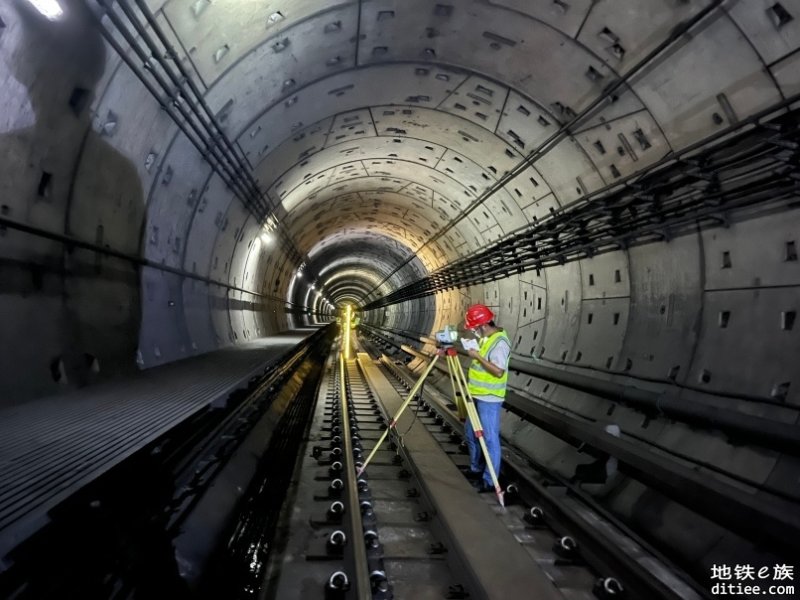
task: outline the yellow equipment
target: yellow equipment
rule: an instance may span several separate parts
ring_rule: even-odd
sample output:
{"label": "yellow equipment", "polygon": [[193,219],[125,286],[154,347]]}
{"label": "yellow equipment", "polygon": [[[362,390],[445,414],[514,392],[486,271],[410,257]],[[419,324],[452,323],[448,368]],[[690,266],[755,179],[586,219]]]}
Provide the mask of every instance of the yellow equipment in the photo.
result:
{"label": "yellow equipment", "polygon": [[[445,356],[457,407],[460,401],[467,418],[469,419],[476,437],[479,442],[495,491],[499,504],[504,507],[504,493],[500,485],[485,443],[483,431],[474,401],[469,391],[467,380],[462,367],[457,357],[457,352],[452,345],[446,345],[437,349],[437,353],[430,362],[405,399],[357,473],[357,477],[361,475],[391,430],[395,429],[399,418],[411,402],[432,370],[440,356]],[[461,415],[461,407],[458,414]]]}

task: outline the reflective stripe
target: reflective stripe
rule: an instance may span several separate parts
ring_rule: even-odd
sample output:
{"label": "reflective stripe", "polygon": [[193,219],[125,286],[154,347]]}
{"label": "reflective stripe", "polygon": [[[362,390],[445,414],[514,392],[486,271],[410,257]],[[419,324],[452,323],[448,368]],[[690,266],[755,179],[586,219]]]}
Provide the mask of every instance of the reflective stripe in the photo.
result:
{"label": "reflective stripe", "polygon": [[481,381],[479,386],[485,389],[495,389],[499,390],[504,388],[505,384],[504,382],[497,382],[499,383],[485,381]]}
{"label": "reflective stripe", "polygon": [[[469,379],[468,389],[472,396],[485,396],[489,395],[504,398],[506,394],[506,386],[508,378],[508,370],[504,368],[504,374],[500,377],[495,377],[487,370],[477,360],[473,360],[470,366],[468,375]],[[501,330],[491,335],[483,341],[479,350],[480,357],[488,358],[495,345],[503,338],[510,344],[508,337],[505,332]]]}

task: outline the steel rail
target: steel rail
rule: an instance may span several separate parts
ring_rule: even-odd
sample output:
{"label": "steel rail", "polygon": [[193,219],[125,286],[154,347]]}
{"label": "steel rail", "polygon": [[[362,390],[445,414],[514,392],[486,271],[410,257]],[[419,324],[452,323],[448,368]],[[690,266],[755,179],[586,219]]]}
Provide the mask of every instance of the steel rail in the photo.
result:
{"label": "steel rail", "polygon": [[[588,561],[607,565],[614,571],[622,574],[622,580],[626,587],[637,587],[646,590],[646,598],[660,598],[676,600],[696,600],[712,598],[691,575],[670,560],[628,527],[606,511],[577,486],[553,476],[551,472],[511,446],[504,448],[503,458],[505,465],[513,469],[519,479],[521,496],[524,488],[531,488],[543,510],[542,519],[559,530],[571,532]],[[551,491],[551,485],[563,485],[568,491],[566,499],[557,498]],[[540,482],[530,471],[545,473],[546,480]]]}
{"label": "steel rail", "polygon": [[[702,595],[695,581],[681,579],[668,569],[651,570],[654,559],[673,569],[678,570],[662,554],[579,490],[566,481],[554,478],[546,468],[536,465],[536,469],[566,488],[576,501],[581,503],[594,515],[587,519],[568,507],[563,501],[552,494],[549,487],[531,479],[525,469],[532,461],[514,449],[513,455],[504,439],[503,444],[503,461],[525,485],[534,489],[539,498],[539,502],[529,504],[543,506],[545,510],[541,517],[541,523],[562,534],[567,532],[578,540],[582,556],[587,553],[587,545],[591,545],[591,556],[587,562],[596,568],[600,565],[607,565],[628,586],[634,579],[640,591],[647,590],[648,597],[674,600],[690,598],[698,600]],[[453,413],[444,409],[441,400],[430,399],[423,404],[428,407],[428,416],[433,410],[454,431],[459,431],[463,426]],[[630,538],[624,545],[614,545],[607,529],[599,527],[604,522],[615,529],[616,537]],[[380,362],[407,383],[409,376],[400,373],[400,368],[392,363],[384,356]],[[639,551],[651,556],[641,563],[633,560],[630,554],[633,544],[639,546]],[[447,397],[434,383],[434,398]],[[432,393],[429,387],[427,394]]]}
{"label": "steel rail", "polygon": [[355,472],[349,410],[344,356],[340,352],[339,359],[339,389],[342,430],[344,473],[347,503],[347,511],[349,515],[350,529],[352,538],[349,544],[352,552],[353,560],[355,591],[353,597],[359,600],[372,600],[372,595],[363,524],[361,514],[358,491],[358,484]]}
{"label": "steel rail", "polygon": [[[506,397],[506,406],[516,414],[564,440],[584,443],[617,458],[635,473],[635,478],[665,493],[682,504],[715,522],[752,539],[760,539],[763,535],[780,547],[800,547],[800,514],[797,510],[797,504],[769,494],[754,495],[742,489],[739,483],[730,483],[722,479],[712,479],[692,468],[642,449],[639,444],[609,435],[594,424],[590,424],[538,402],[529,400],[513,392]],[[429,360],[429,355],[404,345],[404,352]],[[529,366],[516,363],[508,369],[526,372]],[[742,427],[746,426],[746,420],[757,418],[739,414]],[[779,432],[783,424],[770,422]],[[797,444],[797,439],[784,442]],[[569,372],[572,377],[583,377]],[[657,399],[659,407],[664,400]]]}

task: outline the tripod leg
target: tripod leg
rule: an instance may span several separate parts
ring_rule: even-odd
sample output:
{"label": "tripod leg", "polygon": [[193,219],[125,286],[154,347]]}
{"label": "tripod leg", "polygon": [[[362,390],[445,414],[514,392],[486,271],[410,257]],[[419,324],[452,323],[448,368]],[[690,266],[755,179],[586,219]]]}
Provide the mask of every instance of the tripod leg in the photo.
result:
{"label": "tripod leg", "polygon": [[492,480],[497,498],[500,505],[504,507],[504,493],[501,488],[485,442],[483,430],[477,410],[474,401],[469,393],[468,382],[464,373],[461,365],[455,357],[448,357],[452,362],[448,365],[456,370],[456,376],[459,386],[463,390],[468,417],[472,425],[473,430],[482,450],[490,476]]}
{"label": "tripod leg", "polygon": [[453,370],[450,363],[453,357],[448,355],[447,357],[448,367],[448,372],[450,379],[453,396],[453,400],[455,405],[458,418],[463,422],[466,417],[466,411],[463,396],[457,387]]}
{"label": "tripod leg", "polygon": [[438,353],[431,361],[415,384],[389,424],[387,428],[377,442],[368,456],[364,463],[358,471],[356,476],[360,476],[379,448],[386,438],[390,430],[395,428],[398,420],[404,411],[411,402],[421,387],[427,377],[433,368],[439,357]]}
{"label": "tripod leg", "polygon": [[477,473],[483,470],[479,463],[480,459],[476,453],[480,452],[475,443],[475,437],[472,428],[472,420],[469,416],[467,404],[465,400],[465,390],[460,379],[457,375],[457,369],[453,362],[457,360],[453,355],[447,355],[447,361],[448,371],[450,375],[456,396],[459,400],[458,412],[460,420],[464,427],[464,437],[470,459],[470,471],[474,467]]}

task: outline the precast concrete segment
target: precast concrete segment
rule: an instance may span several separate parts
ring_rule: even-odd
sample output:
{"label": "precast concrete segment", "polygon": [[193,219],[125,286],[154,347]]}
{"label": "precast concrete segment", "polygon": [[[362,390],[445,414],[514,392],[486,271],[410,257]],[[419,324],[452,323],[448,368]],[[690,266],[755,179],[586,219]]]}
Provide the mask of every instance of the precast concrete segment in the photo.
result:
{"label": "precast concrete segment", "polygon": [[651,450],[646,451],[629,440],[610,435],[604,430],[536,402],[530,401],[512,392],[505,399],[507,407],[543,429],[563,438],[583,443],[617,458],[636,474],[636,478],[648,485],[661,490],[712,520],[753,539],[766,540],[777,547],[797,547],[800,534],[800,522],[795,503],[768,493],[758,493],[742,488],[738,483],[723,476],[710,476],[695,467],[688,467]]}
{"label": "precast concrete segment", "polygon": [[[691,506],[711,519],[746,535],[766,536],[779,545],[796,546],[797,536],[786,536],[787,531],[800,532],[800,525],[791,502],[769,494],[755,495],[750,491],[743,491],[729,479],[722,477],[709,477],[674,461],[665,458],[650,450],[644,451],[628,440],[609,436],[605,431],[548,407],[538,402],[529,400],[511,391],[506,398],[504,406],[545,430],[561,438],[588,444],[617,458],[639,474],[638,478]],[[592,378],[562,371],[556,374],[556,370],[532,365],[522,365],[513,358],[509,367],[550,380],[600,395],[618,385],[597,380],[594,389],[586,385]],[[637,396],[632,389],[619,386],[618,398],[623,402]],[[403,344],[403,351],[419,358],[428,359],[428,355]],[[719,414],[718,422],[725,423],[725,411],[714,409]],[[777,423],[771,423],[776,428],[790,428],[795,426]],[[640,390],[639,396],[646,398],[651,393]],[[755,423],[765,420],[749,417]],[[669,405],[665,400],[665,409],[669,410]],[[660,398],[655,395],[653,403]]]}
{"label": "precast concrete segment", "polygon": [[129,378],[106,384],[101,384],[64,396],[44,399],[0,411],[0,558],[48,522],[47,512],[72,494],[208,405],[223,398],[254,376],[262,373],[267,365],[283,356],[317,329],[304,329],[268,337],[233,348],[218,351],[138,373]]}
{"label": "precast concrete segment", "polygon": [[[465,569],[474,597],[489,598],[515,598],[523,589],[526,596],[544,600],[556,600],[562,597],[553,584],[538,567],[534,566],[529,555],[488,506],[476,493],[430,433],[423,426],[411,427],[413,415],[405,415],[399,418],[398,427],[405,431],[403,445],[419,480],[436,509],[437,516],[448,535],[450,553],[455,553]],[[371,388],[380,398],[388,414],[394,414],[402,402],[401,397],[367,354],[359,353],[358,360]]]}
{"label": "precast concrete segment", "polygon": [[[559,364],[540,357],[535,363],[511,357],[509,364],[510,371],[528,374],[544,380],[562,385],[643,410],[656,412],[689,423],[705,424],[732,435],[743,436],[767,448],[776,448],[797,454],[800,450],[800,425],[764,418],[727,409],[709,402],[705,403],[696,398],[690,401],[671,391],[654,392],[635,385],[602,380],[598,377],[569,371],[544,364]],[[427,361],[430,355],[418,351],[404,343],[400,348],[408,354]],[[750,397],[754,402],[771,402],[769,398]],[[795,409],[790,404],[780,407],[788,411]],[[435,341],[424,335],[421,340],[430,343]]]}

